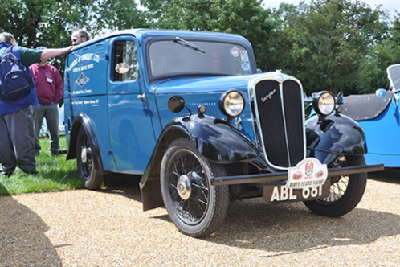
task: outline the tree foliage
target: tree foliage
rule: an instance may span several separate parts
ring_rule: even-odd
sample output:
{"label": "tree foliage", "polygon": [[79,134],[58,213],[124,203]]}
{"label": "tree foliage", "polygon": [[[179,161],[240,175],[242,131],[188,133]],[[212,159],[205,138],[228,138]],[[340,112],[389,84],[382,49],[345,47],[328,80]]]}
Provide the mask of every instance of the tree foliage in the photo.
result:
{"label": "tree foliage", "polygon": [[[388,83],[385,71],[387,66],[399,62],[400,22],[397,16],[393,22],[388,21],[387,15],[378,7],[374,9],[360,0],[314,0],[297,6],[282,3],[278,9],[265,9],[260,0],[141,0],[141,5],[146,9],[138,8],[136,0],[8,0],[0,2],[0,31],[7,31],[14,34],[20,45],[30,47],[42,46],[53,47],[61,47],[69,45],[71,31],[78,28],[86,28],[93,37],[108,31],[142,27],[166,29],[216,31],[243,35],[252,43],[258,67],[265,71],[281,70],[300,79],[307,93],[320,90],[341,91],[346,94],[362,92],[371,92],[380,87],[387,87]],[[60,70],[62,65],[58,62]]]}
{"label": "tree foliage", "polygon": [[0,30],[9,32],[13,34],[20,45],[31,47],[39,46],[60,47],[70,45],[70,34],[74,29],[85,28],[93,35],[98,34],[104,29],[116,30],[137,27],[146,27],[144,12],[137,9],[137,5],[135,0],[9,0],[0,2]]}
{"label": "tree foliage", "polygon": [[266,54],[263,50],[267,45],[272,27],[272,23],[268,20],[270,12],[262,8],[262,1],[258,0],[171,0],[167,1],[159,0],[142,0],[141,2],[148,10],[150,19],[155,27],[162,29],[189,30],[214,31],[243,35],[252,43],[256,56],[258,67],[263,66],[263,62],[266,62]]}
{"label": "tree foliage", "polygon": [[[35,47],[42,46],[52,48],[63,47],[71,45],[70,35],[73,30],[82,28],[87,29],[92,36],[99,34],[105,29],[112,30],[118,30],[137,27],[147,27],[144,12],[137,9],[137,5],[135,0],[7,0],[0,2],[0,32],[6,31],[13,34],[20,46],[31,47]],[[61,58],[56,58],[49,62],[55,66],[63,73],[63,63]]]}
{"label": "tree foliage", "polygon": [[366,57],[374,44],[381,41],[386,29],[386,24],[381,22],[380,18],[384,13],[378,9],[374,10],[364,3],[358,1],[340,0],[313,0],[310,5],[301,4],[297,13],[291,13],[291,19],[284,25],[278,47],[282,48],[279,54],[282,55],[283,70],[295,76],[301,80],[307,94],[313,91],[328,90],[335,93],[342,90],[345,94],[356,92],[358,88],[359,76],[357,72],[360,68],[362,60]]}
{"label": "tree foliage", "polygon": [[386,68],[392,64],[400,64],[400,51],[399,47],[400,39],[400,18],[398,14],[394,19],[393,25],[390,27],[388,36],[381,42],[372,47],[370,52],[367,57],[365,57],[358,72],[360,76],[360,88],[359,93],[367,93],[380,88],[389,89],[389,81],[387,78]]}

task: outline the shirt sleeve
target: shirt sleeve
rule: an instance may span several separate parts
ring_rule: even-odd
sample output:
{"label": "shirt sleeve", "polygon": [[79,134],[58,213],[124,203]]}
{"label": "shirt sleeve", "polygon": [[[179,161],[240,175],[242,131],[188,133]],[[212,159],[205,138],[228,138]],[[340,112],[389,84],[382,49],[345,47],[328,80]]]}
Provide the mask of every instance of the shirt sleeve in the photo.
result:
{"label": "shirt sleeve", "polygon": [[36,63],[40,63],[42,54],[43,51],[39,50],[31,49],[30,48],[20,47],[20,53],[21,61],[24,65],[28,67],[32,64]]}

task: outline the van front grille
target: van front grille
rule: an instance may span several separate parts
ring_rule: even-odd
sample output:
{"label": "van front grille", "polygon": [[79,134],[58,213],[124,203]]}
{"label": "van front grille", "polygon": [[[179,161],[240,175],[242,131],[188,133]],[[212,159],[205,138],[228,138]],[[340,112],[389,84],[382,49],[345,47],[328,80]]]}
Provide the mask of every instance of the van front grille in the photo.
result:
{"label": "van front grille", "polygon": [[302,91],[300,86],[295,80],[286,80],[282,83],[276,80],[259,80],[255,86],[255,97],[256,107],[254,112],[258,113],[257,127],[259,131],[259,135],[262,142],[264,151],[269,162],[275,166],[286,167],[293,166],[303,159],[305,151],[304,132],[304,125],[302,97]]}

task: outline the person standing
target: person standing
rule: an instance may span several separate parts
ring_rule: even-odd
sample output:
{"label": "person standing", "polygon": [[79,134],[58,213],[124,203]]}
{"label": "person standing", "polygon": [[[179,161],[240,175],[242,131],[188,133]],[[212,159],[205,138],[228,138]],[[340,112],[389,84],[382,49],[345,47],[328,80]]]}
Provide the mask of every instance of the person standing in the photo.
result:
{"label": "person standing", "polygon": [[83,43],[89,40],[90,38],[90,37],[87,31],[83,30],[75,30],[71,35],[71,42],[73,46],[77,45],[81,43]]}
{"label": "person standing", "polygon": [[[34,135],[32,115],[30,105],[38,105],[36,89],[33,85],[28,92],[20,96],[14,100],[0,100],[0,152],[1,174],[11,176],[17,166],[24,172],[28,174],[38,174],[36,169],[34,149]],[[21,61],[24,66],[28,67],[32,64],[68,53],[72,47],[52,49],[48,49],[41,51],[23,47],[19,47],[13,35],[7,32],[2,32],[0,35],[0,56],[4,55],[8,50],[19,60]]]}
{"label": "person standing", "polygon": [[[49,64],[48,65],[46,60],[41,60],[41,62],[30,65],[30,70],[35,84],[39,105],[31,105],[33,116],[35,135],[35,155],[38,155],[41,148],[39,142],[39,133],[43,123],[43,118],[46,118],[47,128],[50,133],[51,145],[50,149],[52,157],[59,154],[59,113],[58,104],[62,98],[63,94],[63,81],[59,72],[56,67]],[[41,48],[37,50],[44,50]]]}

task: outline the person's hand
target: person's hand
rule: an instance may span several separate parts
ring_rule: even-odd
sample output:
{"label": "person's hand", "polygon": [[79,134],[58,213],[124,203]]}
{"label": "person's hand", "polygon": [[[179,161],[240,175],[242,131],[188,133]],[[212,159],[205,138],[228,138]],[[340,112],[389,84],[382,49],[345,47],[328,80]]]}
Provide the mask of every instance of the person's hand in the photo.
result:
{"label": "person's hand", "polygon": [[73,47],[74,46],[71,46],[63,48],[63,55],[64,55],[70,52],[70,51]]}

